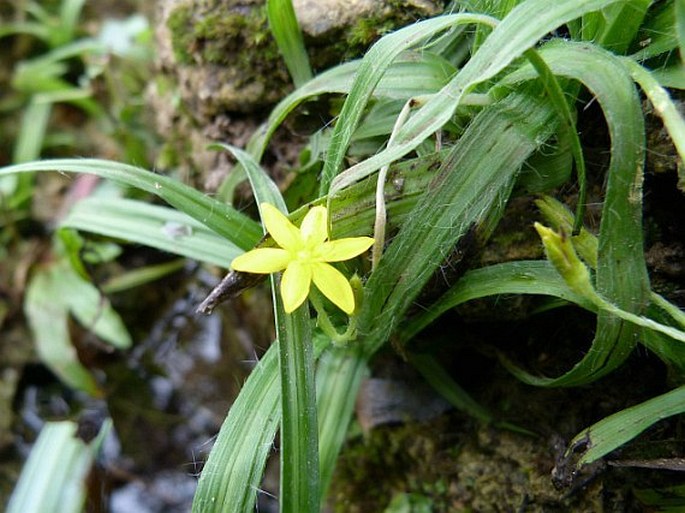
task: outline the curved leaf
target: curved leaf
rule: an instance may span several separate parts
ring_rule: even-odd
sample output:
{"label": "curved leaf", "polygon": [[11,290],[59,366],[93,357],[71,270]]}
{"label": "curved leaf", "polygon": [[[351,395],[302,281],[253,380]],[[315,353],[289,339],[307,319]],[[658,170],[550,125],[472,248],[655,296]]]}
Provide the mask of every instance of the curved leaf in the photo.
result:
{"label": "curved leaf", "polygon": [[261,237],[261,230],[258,224],[229,206],[214,199],[184,184],[166,176],[156,174],[134,166],[100,159],[55,159],[19,164],[0,168],[0,176],[41,171],[50,171],[62,173],[77,173],[92,174],[145,191],[160,197],[172,206],[192,217],[227,239],[242,249],[251,249]]}

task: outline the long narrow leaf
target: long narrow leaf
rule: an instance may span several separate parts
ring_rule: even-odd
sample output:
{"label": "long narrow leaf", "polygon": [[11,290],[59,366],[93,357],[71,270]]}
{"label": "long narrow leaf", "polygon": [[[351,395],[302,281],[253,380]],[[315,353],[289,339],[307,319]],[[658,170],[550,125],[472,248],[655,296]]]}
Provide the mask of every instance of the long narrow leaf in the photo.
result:
{"label": "long narrow leaf", "polygon": [[[649,287],[642,248],[641,211],[641,194],[644,127],[639,101],[632,81],[617,58],[595,46],[583,43],[555,42],[542,49],[540,53],[554,73],[579,80],[595,95],[605,114],[611,137],[612,151],[600,230],[597,278],[597,288],[601,295],[624,310],[638,312],[646,306]],[[542,378],[520,371],[517,376],[528,383],[544,386],[571,386],[597,379],[619,366],[631,352],[636,342],[635,327],[625,323],[603,310],[598,317],[598,326],[592,350],[571,370],[558,378]],[[522,69],[520,73],[533,77],[533,69]]]}
{"label": "long narrow leaf", "polygon": [[232,406],[223,424],[201,474],[195,494],[192,509],[193,513],[222,513],[228,511],[239,513],[253,513],[257,495],[267,457],[273,446],[273,441],[280,423],[280,379],[278,367],[278,347],[276,342],[270,348],[251,373]]}
{"label": "long narrow leaf", "polygon": [[[669,94],[659,83],[646,68],[642,67],[631,59],[625,59],[624,62],[628,68],[633,78],[640,86],[651,102],[657,114],[661,117],[666,128],[679,154],[681,159],[685,158],[685,121],[679,111]],[[679,184],[680,189],[685,191],[685,166],[678,166]]]}
{"label": "long narrow leaf", "polygon": [[349,423],[353,413],[360,384],[362,380],[369,372],[366,358],[361,352],[358,344],[354,343],[354,347],[348,349],[332,348],[325,352],[319,360],[316,375],[318,416],[319,424],[319,454],[321,481],[321,503],[325,500],[327,491],[331,483],[337,459],[346,437]]}
{"label": "long narrow leaf", "polygon": [[312,73],[301,33],[291,0],[267,0],[267,14],[270,28],[296,87],[302,85],[312,77]]}
{"label": "long narrow leaf", "polygon": [[258,204],[265,202],[269,203],[277,207],[278,209],[287,214],[286,206],[278,187],[260,166],[258,162],[248,153],[231,145],[220,143],[216,143],[210,146],[210,147],[223,149],[230,152],[239,162],[241,166],[245,169],[255,198]]}
{"label": "long narrow leaf", "polygon": [[[238,397],[231,407],[201,473],[192,508],[193,513],[224,513],[228,511],[239,513],[253,513],[257,495],[267,457],[273,447],[273,441],[281,421],[279,359],[279,348],[277,340],[267,351],[245,382]],[[314,357],[319,356],[329,341],[315,338]]]}
{"label": "long narrow leaf", "polygon": [[[318,432],[316,410],[316,392],[314,382],[314,362],[311,329],[307,302],[291,314],[285,314],[279,292],[279,279],[272,275],[271,284],[279,349],[279,365],[281,376],[281,481],[280,510],[285,513],[314,513],[318,511],[319,493]],[[287,214],[285,203],[274,183],[249,154],[233,147],[225,146],[240,162],[248,174],[255,198],[260,205],[264,202],[271,203]]]}
{"label": "long narrow leaf", "polygon": [[281,467],[280,512],[285,513],[315,513],[319,512],[320,490],[318,451],[318,430],[316,404],[316,392],[314,382],[314,360],[308,302],[289,315],[284,312],[280,301],[277,301],[278,328],[280,355],[282,414],[281,431]]}
{"label": "long narrow leaf", "polygon": [[581,306],[590,311],[596,311],[596,307],[588,300],[570,290],[566,284],[550,263],[546,261],[518,261],[498,264],[467,272],[462,278],[431,307],[410,321],[400,332],[403,341],[409,340],[445,312],[463,303],[471,300],[496,295],[521,294],[545,295],[562,299]]}
{"label": "long narrow leaf", "polygon": [[677,37],[681,64],[685,65],[685,3],[676,0],[675,5],[675,19],[676,35]]}
{"label": "long narrow leaf", "polygon": [[320,191],[323,195],[328,192],[331,181],[338,173],[350,141],[374,89],[393,60],[403,51],[446,29],[463,24],[480,23],[490,25],[496,23],[493,19],[485,16],[462,13],[426,20],[404,28],[381,39],[367,52],[360,66],[354,83],[340,113],[339,120],[334,130],[327,158],[324,165],[320,182]]}
{"label": "long narrow leaf", "polygon": [[116,198],[101,198],[93,197],[78,202],[72,209],[60,225],[142,244],[164,251],[227,268],[231,260],[243,252],[239,247],[209,229],[203,224],[177,210],[128,199]]}
{"label": "long narrow leaf", "polygon": [[577,462],[577,467],[593,462],[634,438],[650,426],[663,419],[685,412],[685,385],[663,394],[638,405],[625,409],[602,420],[582,431],[571,441],[569,448],[570,453],[578,447],[583,447]]}
{"label": "long narrow leaf", "polygon": [[[529,0],[518,4],[494,30],[478,51],[449,83],[412,116],[398,133],[395,145],[353,166],[337,177],[330,186],[332,191],[342,189],[372,173],[383,166],[406,155],[451,119],[464,94],[468,93],[478,84],[494,77],[546,35],[558,27],[584,14],[604,7],[620,0],[563,0],[552,2],[545,0]],[[331,173],[337,172],[342,156],[338,156],[337,152],[344,152],[347,146],[341,142],[341,148],[332,148],[329,156]]]}
{"label": "long narrow leaf", "polygon": [[111,426],[111,420],[104,423],[98,436],[91,442],[86,445],[77,435],[78,425],[70,421],[45,423],[25,465],[7,506],[6,513],[79,513],[83,510],[87,492],[87,482],[88,474],[103,441]]}
{"label": "long narrow leaf", "polygon": [[43,145],[49,117],[52,110],[52,103],[42,101],[38,101],[34,98],[29,104],[22,115],[22,119],[18,136],[13,153],[12,159],[14,163],[21,163],[31,161],[40,157],[41,152]]}
{"label": "long narrow leaf", "polygon": [[[373,93],[376,97],[405,99],[408,97],[433,93],[445,85],[454,70],[445,60],[431,54],[423,53],[403,53],[388,69],[381,79]],[[344,94],[350,91],[362,61],[352,61],[335,67],[322,73],[294,91],[280,102],[272,111],[265,126],[251,138],[248,148],[250,154],[257,159],[261,157],[269,140],[277,128],[298,105],[307,100],[322,94]],[[411,81],[405,80],[408,75],[413,76]]]}
{"label": "long narrow leaf", "polygon": [[532,93],[512,95],[481,112],[456,144],[406,222],[383,254],[379,265],[367,283],[364,309],[360,318],[360,331],[367,333],[364,345],[372,353],[385,342],[432,274],[449,254],[462,236],[482,223],[491,215],[497,218],[510,192],[513,180],[524,161],[551,133],[555,126],[549,106],[540,102]]}
{"label": "long narrow leaf", "polygon": [[228,205],[215,200],[188,186],[168,177],[156,174],[134,166],[100,159],[55,159],[26,163],[0,168],[0,176],[41,171],[51,171],[63,173],[79,173],[92,174],[134,187],[158,196],[174,207],[192,217],[241,248],[246,249],[252,248],[262,235],[258,224]]}

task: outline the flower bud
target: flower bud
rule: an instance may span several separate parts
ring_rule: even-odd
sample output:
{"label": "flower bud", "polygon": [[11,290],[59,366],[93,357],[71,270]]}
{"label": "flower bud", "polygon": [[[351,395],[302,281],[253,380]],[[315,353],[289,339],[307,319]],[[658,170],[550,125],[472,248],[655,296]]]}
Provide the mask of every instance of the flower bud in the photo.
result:
{"label": "flower bud", "polygon": [[594,301],[596,293],[592,285],[589,272],[587,268],[579,258],[570,239],[563,230],[559,233],[555,232],[554,230],[536,222],[534,226],[541,238],[548,259],[570,288],[576,293]]}

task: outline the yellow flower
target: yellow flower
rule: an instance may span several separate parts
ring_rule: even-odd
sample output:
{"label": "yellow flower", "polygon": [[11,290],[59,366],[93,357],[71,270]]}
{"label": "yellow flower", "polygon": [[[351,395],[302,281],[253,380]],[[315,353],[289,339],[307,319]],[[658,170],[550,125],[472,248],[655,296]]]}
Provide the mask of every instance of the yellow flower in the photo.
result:
{"label": "yellow flower", "polygon": [[232,261],[231,266],[236,271],[260,274],[268,274],[284,270],[281,282],[281,295],[285,311],[291,313],[302,304],[309,294],[312,281],[323,294],[342,310],[348,314],[354,313],[355,305],[354,295],[349,282],[342,273],[327,263],[344,261],[359,255],[365,251],[372,245],[374,240],[369,237],[346,238],[334,241],[328,241],[328,212],[325,207],[317,206],[309,210],[298,229],[275,207],[267,203],[261,203],[262,219],[267,230],[280,248],[257,248],[237,257]]}

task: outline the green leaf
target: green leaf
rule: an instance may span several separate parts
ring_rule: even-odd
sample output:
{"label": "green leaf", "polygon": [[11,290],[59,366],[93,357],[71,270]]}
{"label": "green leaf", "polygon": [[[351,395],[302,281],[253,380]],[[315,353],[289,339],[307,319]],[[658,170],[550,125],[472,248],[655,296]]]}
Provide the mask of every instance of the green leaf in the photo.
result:
{"label": "green leaf", "polygon": [[15,163],[21,163],[30,161],[39,158],[42,149],[49,117],[52,110],[52,103],[40,101],[33,99],[26,108],[23,113],[19,133],[14,148],[12,160]]}
{"label": "green leaf", "polygon": [[[316,394],[314,382],[314,362],[310,321],[307,302],[290,314],[285,314],[279,292],[279,279],[272,275],[271,284],[275,315],[277,337],[279,341],[279,365],[281,376],[281,479],[280,510],[285,513],[305,513],[318,511],[319,495],[318,428],[316,410]],[[287,213],[285,203],[277,187],[266,173],[248,153],[227,145],[220,145],[233,153],[248,174],[255,198],[259,206],[266,201]]]}
{"label": "green leaf", "polygon": [[[451,119],[463,96],[473,90],[478,84],[491,79],[544,37],[558,27],[588,12],[602,8],[620,0],[561,0],[551,3],[547,0],[528,0],[518,5],[497,26],[481,47],[440,92],[432,96],[403,126],[396,136],[396,143],[383,151],[351,167],[336,177],[331,186],[331,191],[342,189],[374,172],[383,166],[408,154]],[[352,119],[342,126],[341,119],[335,129],[341,133],[337,146],[331,144],[326,168],[331,175],[337,173],[356,121]],[[479,22],[487,24],[490,18],[460,18],[459,22]],[[364,103],[364,98],[355,98],[354,103]],[[364,78],[363,89],[368,88],[368,78]],[[351,92],[346,104],[353,102]],[[358,82],[362,80],[360,71]],[[355,104],[354,109],[360,108]]]}
{"label": "green leaf", "polygon": [[164,251],[227,268],[232,259],[242,253],[242,249],[208,228],[203,224],[181,212],[170,208],[153,205],[141,201],[119,198],[105,198],[93,197],[78,201],[59,225],[138,243]]}
{"label": "green leaf", "polygon": [[[656,79],[647,69],[630,59],[625,59],[623,62],[628,68],[633,78],[640,86],[654,107],[655,111],[661,118],[676,148],[681,159],[685,158],[685,120],[667,91],[660,85]],[[685,166],[679,164],[678,169],[678,186],[681,191],[685,191]]]}
{"label": "green leaf", "polygon": [[272,345],[253,370],[242,388],[240,393],[231,407],[200,475],[192,506],[192,513],[222,513],[229,510],[238,513],[254,513],[257,492],[260,486],[263,470],[281,420],[280,387],[280,376],[278,366],[278,342]]}
{"label": "green leaf", "polygon": [[102,393],[92,375],[81,365],[69,335],[68,322],[68,306],[63,301],[64,295],[73,293],[64,289],[64,283],[61,278],[64,271],[69,272],[69,269],[52,266],[36,272],[29,283],[24,303],[24,310],[27,317],[39,357],[59,378],[72,388],[84,391],[96,397]]}
{"label": "green leaf", "polygon": [[681,1],[676,1],[674,6],[675,12],[675,25],[681,64],[681,65],[685,65],[685,4]]}
{"label": "green leaf", "polygon": [[261,231],[258,224],[229,206],[171,178],[153,173],[134,166],[100,159],[58,159],[33,162],[0,168],[0,176],[41,171],[48,171],[92,174],[134,187],[158,196],[177,209],[195,219],[242,249],[251,249],[261,237]]}
{"label": "green leaf", "polygon": [[[639,312],[646,306],[649,287],[643,252],[634,250],[642,247],[641,211],[644,128],[639,100],[632,82],[619,59],[595,46],[585,43],[554,42],[539,51],[551,70],[556,74],[579,80],[594,94],[603,110],[611,137],[611,156],[600,230],[596,284],[599,295],[627,312]],[[626,323],[603,310],[598,316],[598,326],[592,349],[572,370],[557,378],[539,378],[522,371],[516,371],[516,376],[528,383],[543,386],[571,386],[597,379],[619,366],[628,356],[636,343],[636,327]],[[524,75],[533,78],[534,74],[532,68],[524,67],[503,81],[508,84]]]}
{"label": "green leaf", "polygon": [[617,54],[624,54],[636,36],[640,27],[644,21],[645,15],[651,3],[651,0],[627,0],[622,2],[614,4],[604,8],[601,13],[604,19],[603,29],[601,33],[592,38],[593,43],[600,45],[610,51]]}
{"label": "green leaf", "polygon": [[681,513],[685,507],[685,485],[676,485],[662,488],[646,488],[642,489],[634,488],[633,492],[638,500],[644,505],[649,506],[651,510],[660,513]]}
{"label": "green leaf", "polygon": [[281,513],[315,513],[319,512],[320,486],[318,452],[318,430],[316,406],[316,394],[314,382],[314,362],[308,301],[289,315],[283,311],[281,302],[276,300],[280,359],[282,412],[281,435],[281,464],[280,509]]}
{"label": "green leaf", "polygon": [[[354,83],[347,97],[334,130],[320,181],[320,191],[322,195],[328,192],[332,180],[338,173],[352,136],[372,95],[375,88],[392,62],[400,53],[449,28],[463,24],[480,23],[493,25],[494,19],[484,16],[463,13],[438,17],[408,26],[384,37],[374,44],[364,57],[356,75]],[[452,108],[448,117],[454,112]],[[382,164],[373,169],[381,168]],[[446,118],[441,125],[447,122]]]}
{"label": "green leaf", "polygon": [[318,360],[316,375],[317,399],[319,430],[319,455],[321,482],[321,505],[325,500],[327,491],[332,480],[338,456],[347,436],[347,431],[354,409],[361,381],[369,372],[367,359],[362,355],[358,344],[352,343],[349,348],[330,347]]}
{"label": "green leaf", "polygon": [[296,87],[300,86],[312,78],[312,73],[301,33],[291,0],[267,0],[267,14],[270,28]]}
{"label": "green leaf", "polygon": [[493,416],[489,411],[479,404],[448,374],[444,368],[432,355],[426,354],[413,353],[409,357],[409,361],[420,373],[429,385],[430,385],[457,409],[485,423],[489,423],[493,420]]}
{"label": "green leaf", "polygon": [[680,0],[668,0],[668,1],[653,3],[654,4],[647,14],[647,18],[641,27],[633,50],[638,50],[631,54],[631,58],[638,62],[643,62],[654,57],[666,54],[671,52],[678,47],[676,11],[676,7]]}
{"label": "green leaf", "polygon": [[580,140],[576,126],[574,116],[571,112],[565,94],[556,78],[545,62],[535,50],[530,49],[524,53],[539,75],[548,97],[555,108],[562,122],[561,127],[564,132],[563,138],[568,141],[573,158],[575,163],[579,189],[575,221],[572,232],[575,233],[579,231],[582,224],[584,215],[587,189],[586,184],[586,167]]}
{"label": "green leaf", "polygon": [[81,325],[118,349],[125,349],[131,346],[132,340],[121,318],[112,307],[110,303],[93,284],[81,278],[70,267],[66,269],[59,269],[60,275],[58,285],[61,295],[52,299],[57,302],[63,301],[69,311],[78,321]]}
{"label": "green leaf", "polygon": [[[372,94],[376,97],[400,99],[432,93],[444,86],[455,69],[443,59],[428,52],[404,52],[389,67],[378,83]],[[349,93],[363,61],[352,61],[335,67],[322,73],[294,91],[280,102],[271,113],[264,128],[254,134],[248,145],[249,153],[258,159],[261,157],[269,140],[277,128],[296,107],[303,102],[323,94],[336,93],[340,94]],[[411,81],[405,80],[408,75],[413,76]]]}
{"label": "green leaf", "polygon": [[519,261],[503,263],[469,271],[434,304],[409,322],[400,331],[402,341],[408,341],[445,312],[463,303],[471,300],[496,295],[521,294],[545,295],[559,298],[581,306],[589,311],[596,311],[594,304],[588,300],[572,292],[550,263],[546,261]]}
{"label": "green leaf", "polygon": [[102,426],[98,435],[92,442],[86,444],[77,436],[78,425],[72,421],[49,422],[44,425],[24,467],[7,506],[6,513],[79,513],[83,511],[87,492],[88,475],[104,438],[111,428],[111,421],[107,420]]}
{"label": "green leaf", "polygon": [[[253,513],[266,459],[273,446],[273,441],[281,419],[279,356],[278,342],[274,342],[248,377],[226,417],[200,476],[192,507],[193,513],[223,513],[227,511],[239,513]],[[315,359],[330,341],[314,337],[314,355]]]}
{"label": "green leaf", "polygon": [[185,268],[186,262],[183,258],[159,264],[145,266],[120,274],[109,279],[101,285],[101,290],[107,294],[111,294],[138,287],[143,285],[166,277]]}
{"label": "green leaf", "polygon": [[685,412],[685,385],[664,394],[653,398],[638,405],[631,407],[605,418],[582,431],[572,440],[567,451],[567,456],[574,454],[579,455],[577,460],[576,467],[591,463],[601,458],[620,446],[626,443],[660,420]]}
{"label": "green leaf", "polygon": [[385,343],[434,271],[438,268],[460,239],[470,230],[478,230],[480,224],[490,225],[498,218],[511,190],[513,181],[525,159],[550,135],[556,126],[549,106],[539,100],[539,94],[522,92],[514,94],[482,111],[474,120],[453,148],[398,233],[385,250],[378,266],[369,278],[365,290],[365,305],[360,315],[359,332],[368,334],[363,342],[366,349],[372,353]]}
{"label": "green leaf", "polygon": [[214,149],[223,149],[230,152],[239,162],[247,174],[256,201],[258,206],[264,202],[270,203],[287,215],[287,208],[278,187],[269,176],[261,167],[252,155],[240,149],[228,144],[222,143],[215,143],[209,146]]}

